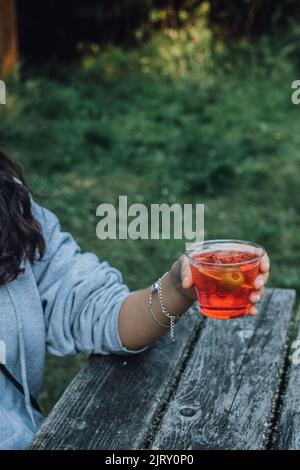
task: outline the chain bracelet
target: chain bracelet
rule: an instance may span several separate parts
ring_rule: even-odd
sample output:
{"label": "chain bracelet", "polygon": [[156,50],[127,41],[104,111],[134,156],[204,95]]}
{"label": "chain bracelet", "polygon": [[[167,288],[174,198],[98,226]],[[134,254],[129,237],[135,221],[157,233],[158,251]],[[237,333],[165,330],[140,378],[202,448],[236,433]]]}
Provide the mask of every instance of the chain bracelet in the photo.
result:
{"label": "chain bracelet", "polygon": [[[161,311],[170,321],[170,333],[171,341],[173,342],[175,338],[175,323],[177,319],[176,316],[173,315],[168,312],[164,305],[162,290],[162,281],[166,276],[169,273],[165,273],[159,280],[154,283],[151,289],[151,295],[156,292],[158,293],[158,297],[161,310]],[[151,314],[154,313],[152,309],[152,313],[150,309]],[[151,305],[152,308],[152,303]],[[152,302],[152,298],[151,301]]]}
{"label": "chain bracelet", "polygon": [[166,325],[159,321],[159,320],[156,316],[153,309],[153,302],[152,304],[153,298],[153,293],[151,288],[151,294],[150,292],[148,307],[149,305],[149,310],[153,320],[159,325],[165,328],[169,328],[170,325]]}

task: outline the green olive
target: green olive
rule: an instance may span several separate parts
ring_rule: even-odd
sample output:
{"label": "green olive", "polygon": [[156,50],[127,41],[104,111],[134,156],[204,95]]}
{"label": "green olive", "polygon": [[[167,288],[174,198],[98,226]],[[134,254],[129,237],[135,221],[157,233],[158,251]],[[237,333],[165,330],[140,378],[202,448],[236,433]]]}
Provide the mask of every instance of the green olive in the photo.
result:
{"label": "green olive", "polygon": [[223,273],[219,282],[219,286],[223,289],[228,292],[230,292],[238,288],[244,283],[245,279],[244,275],[243,274],[240,270],[232,270]]}

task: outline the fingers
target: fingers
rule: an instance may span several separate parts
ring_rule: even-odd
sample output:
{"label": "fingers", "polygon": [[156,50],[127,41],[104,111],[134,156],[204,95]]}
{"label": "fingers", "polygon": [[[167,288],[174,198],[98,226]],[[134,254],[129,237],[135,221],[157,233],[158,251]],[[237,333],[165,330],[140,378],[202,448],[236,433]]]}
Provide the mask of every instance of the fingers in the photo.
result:
{"label": "fingers", "polygon": [[249,315],[253,315],[251,316],[257,315],[258,310],[257,309],[255,306],[256,305],[252,305],[249,311]]}
{"label": "fingers", "polygon": [[251,293],[249,299],[252,304],[253,304],[250,309],[249,314],[251,315],[255,315],[257,314],[257,310],[256,303],[260,301],[263,295],[264,291],[264,286],[267,282],[269,277],[270,261],[267,255],[264,255],[264,256],[261,261],[260,266],[260,273],[255,280],[253,284],[255,291]]}
{"label": "fingers", "polygon": [[254,304],[250,307],[249,314],[250,315],[257,315],[258,311],[257,306],[256,308],[256,303],[260,301],[263,296],[264,292],[264,288],[263,287],[259,289],[258,289],[251,293],[249,299],[252,304]]}
{"label": "fingers", "polygon": [[262,289],[267,282],[269,277],[269,272],[267,272],[263,274],[258,275],[253,284],[255,290],[259,290]]}
{"label": "fingers", "polygon": [[257,306],[256,308],[256,303],[260,301],[264,293],[264,288],[261,289],[251,293],[249,299],[252,304],[254,304],[250,307],[249,314],[250,315],[257,315],[258,311]]}
{"label": "fingers", "polygon": [[192,287],[193,283],[192,274],[189,262],[186,256],[183,255],[181,258],[181,271],[182,287],[186,289]]}
{"label": "fingers", "polygon": [[261,273],[267,273],[270,269],[270,262],[269,257],[265,254],[262,259],[260,265],[260,269]]}
{"label": "fingers", "polygon": [[[269,277],[270,262],[268,256],[265,254],[261,261],[260,266],[260,273],[255,280],[253,284],[255,291],[251,293],[249,299],[252,304],[249,311],[249,315],[256,315],[258,311],[256,305],[256,303],[260,301],[263,295],[264,291],[264,286],[267,282]],[[180,267],[181,271],[182,286],[184,289],[188,289],[192,287],[193,283],[192,274],[189,261],[187,257],[184,255],[180,258],[181,263]]]}
{"label": "fingers", "polygon": [[264,293],[264,288],[257,290],[256,291],[251,293],[249,297],[250,302],[254,304],[260,301]]}

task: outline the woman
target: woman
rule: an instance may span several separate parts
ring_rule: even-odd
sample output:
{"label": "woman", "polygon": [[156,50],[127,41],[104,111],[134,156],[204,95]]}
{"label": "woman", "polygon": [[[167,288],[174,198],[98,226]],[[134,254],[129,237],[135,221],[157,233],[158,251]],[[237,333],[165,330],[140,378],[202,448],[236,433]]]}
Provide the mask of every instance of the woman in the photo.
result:
{"label": "woman", "polygon": [[[23,449],[29,444],[43,419],[35,400],[42,384],[45,349],[58,356],[73,354],[79,351],[104,354],[137,354],[165,333],[170,323],[186,311],[194,300],[191,273],[185,256],[176,261],[170,270],[156,286],[157,290],[152,292],[150,288],[131,293],[122,282],[121,274],[106,262],[100,262],[94,254],[81,252],[71,235],[62,231],[57,216],[33,202],[20,170],[7,156],[0,152],[0,219],[2,223],[0,235],[0,341],[6,348],[6,360],[0,371],[0,449]],[[261,263],[261,273],[255,280],[255,292],[251,294],[251,314],[256,314],[255,304],[262,295],[263,286],[268,278],[269,261],[266,256]],[[149,298],[153,302],[149,309]]]}

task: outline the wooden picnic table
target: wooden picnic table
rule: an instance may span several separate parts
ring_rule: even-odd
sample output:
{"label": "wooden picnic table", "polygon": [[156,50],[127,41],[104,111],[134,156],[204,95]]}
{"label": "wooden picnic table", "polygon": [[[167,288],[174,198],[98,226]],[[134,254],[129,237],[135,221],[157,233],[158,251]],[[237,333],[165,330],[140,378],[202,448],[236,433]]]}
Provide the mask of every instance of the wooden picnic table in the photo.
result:
{"label": "wooden picnic table", "polygon": [[74,379],[46,419],[31,445],[30,449],[103,449],[107,450],[156,449],[168,450],[223,449],[300,449],[300,363],[299,344],[294,342],[300,335],[295,310],[295,291],[287,289],[267,289],[257,316],[227,321],[221,321],[205,318],[200,315],[196,305],[181,319],[176,329],[176,339],[173,344],[167,335],[142,354],[134,356],[91,356],[84,367]]}

